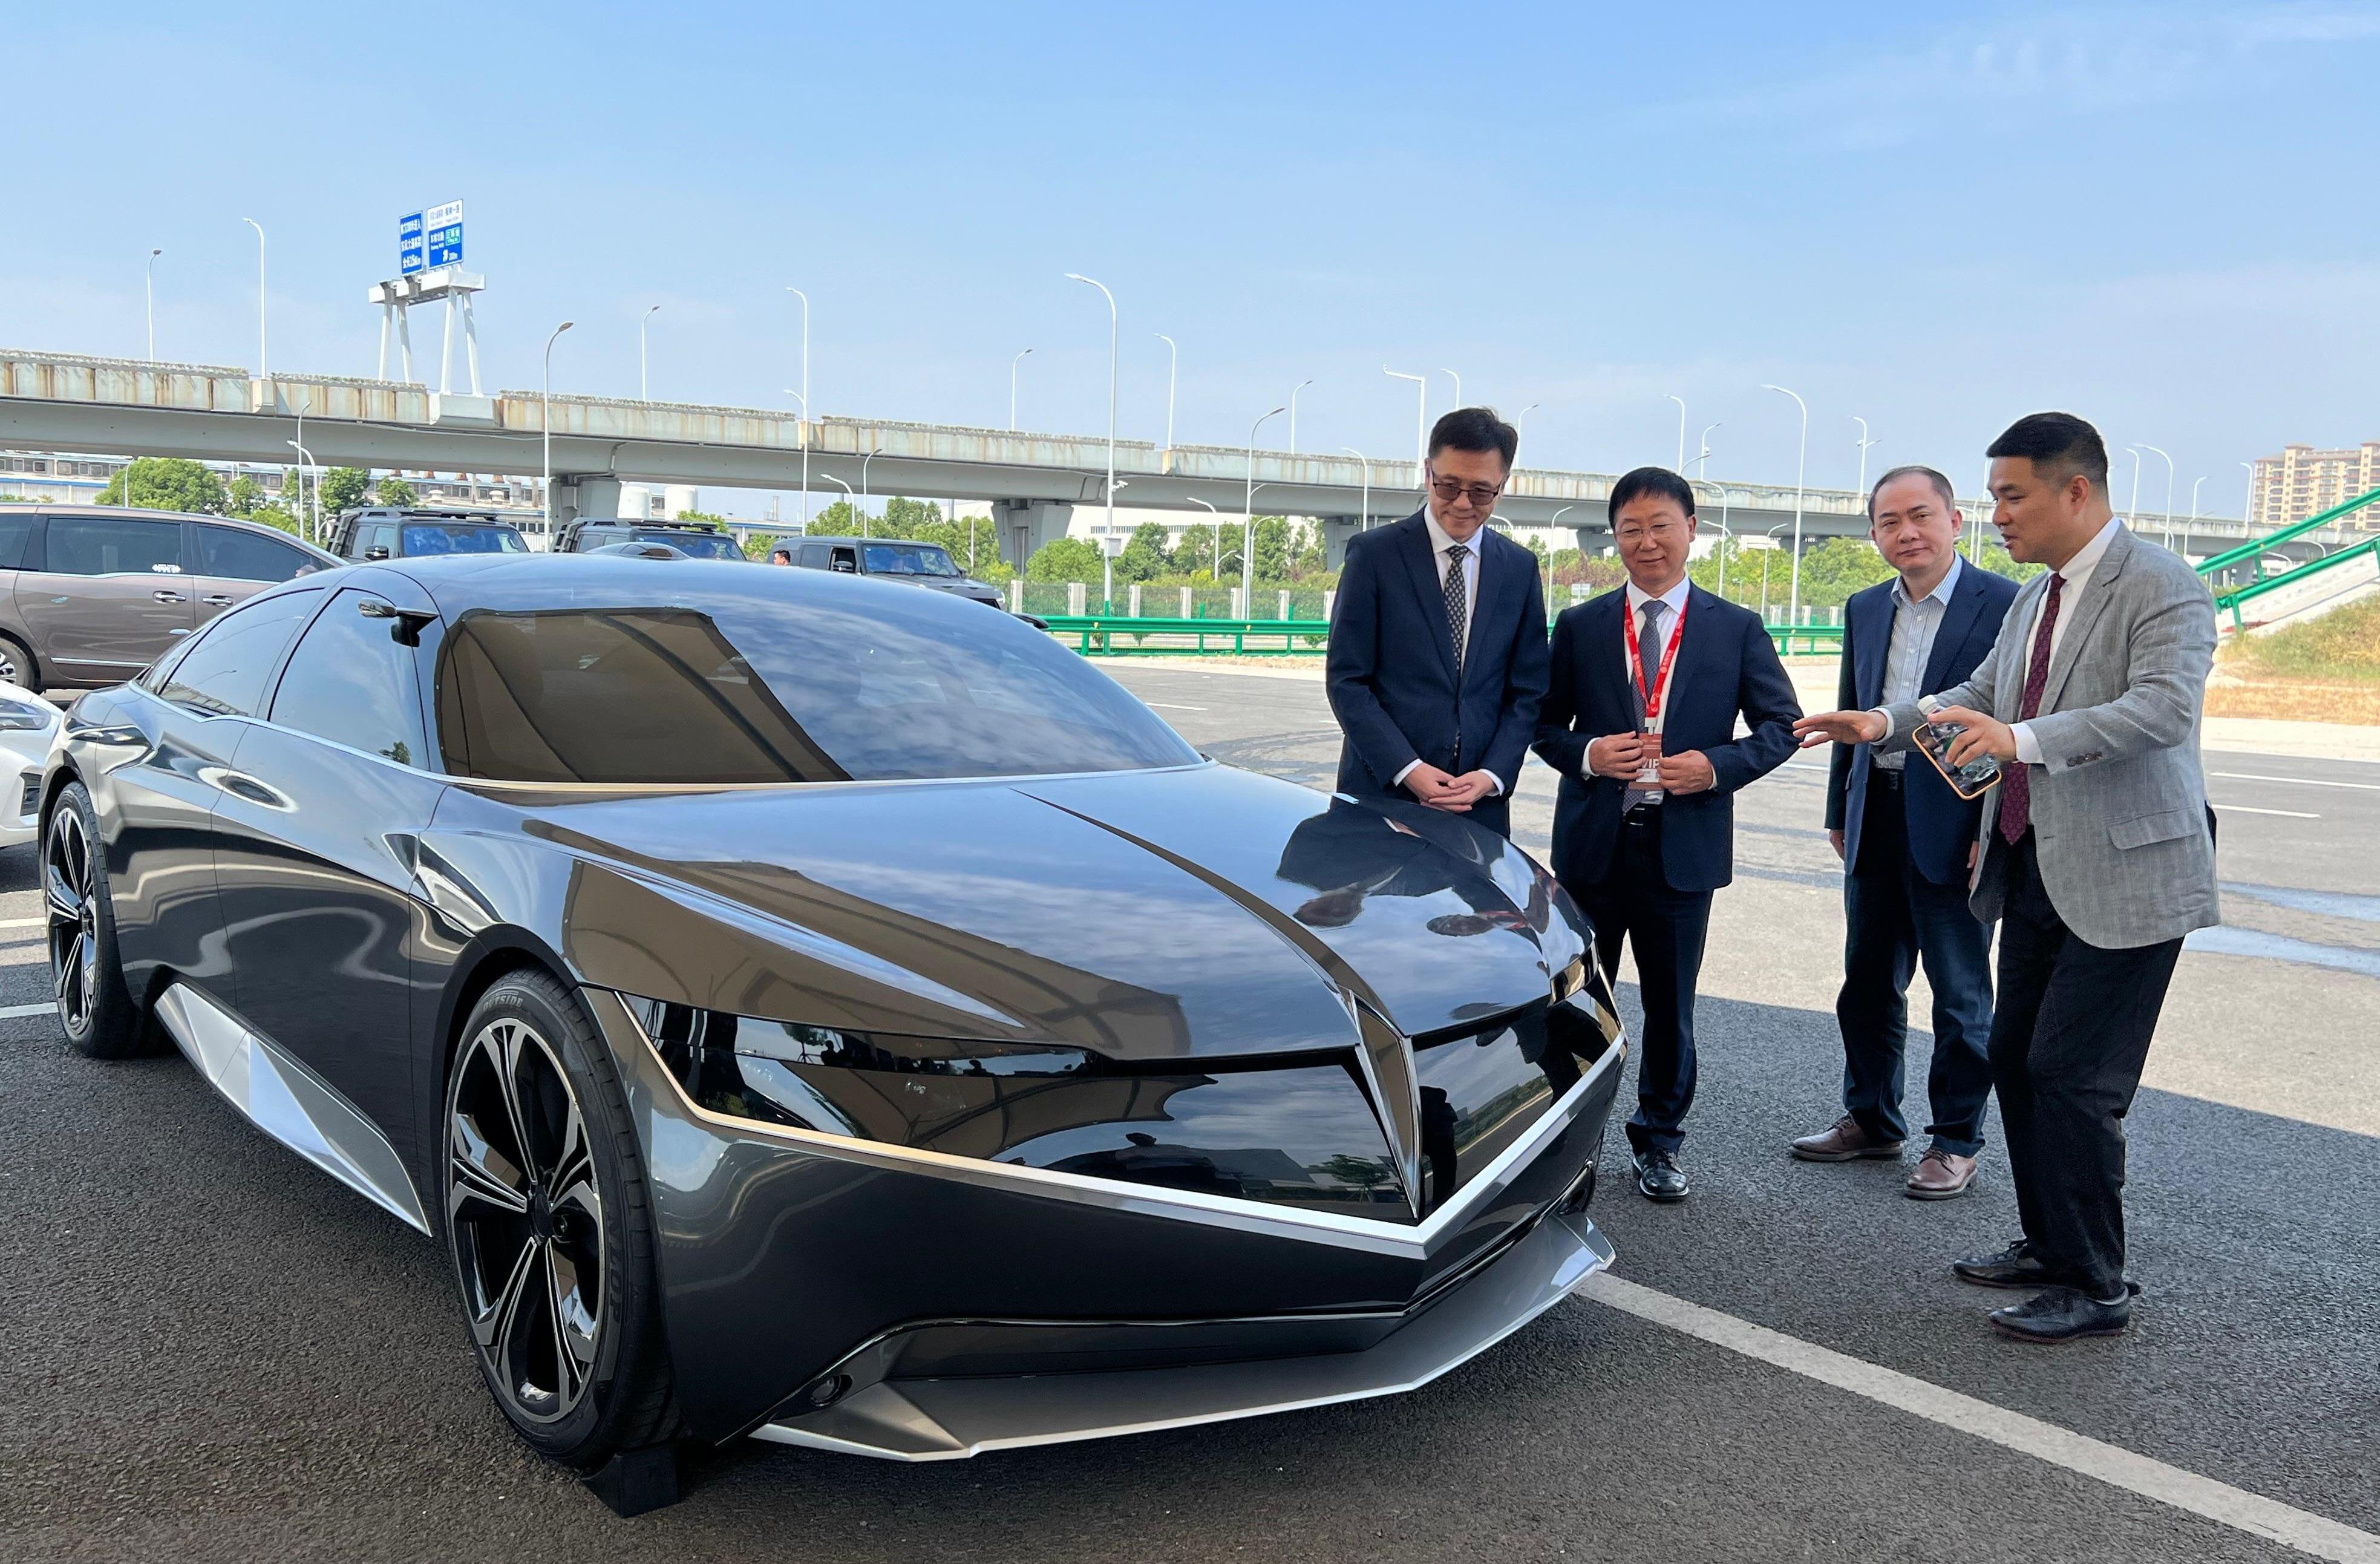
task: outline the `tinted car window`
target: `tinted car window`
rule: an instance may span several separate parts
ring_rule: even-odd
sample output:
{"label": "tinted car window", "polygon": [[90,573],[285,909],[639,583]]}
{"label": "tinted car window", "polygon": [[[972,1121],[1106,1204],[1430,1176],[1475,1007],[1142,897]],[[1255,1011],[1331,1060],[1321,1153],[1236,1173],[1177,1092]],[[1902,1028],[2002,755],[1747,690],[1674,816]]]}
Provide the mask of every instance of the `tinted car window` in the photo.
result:
{"label": "tinted car window", "polygon": [[320,590],[307,589],[270,597],[238,607],[213,621],[187,652],[164,669],[162,683],[156,686],[163,698],[192,709],[216,715],[254,715],[261,709],[268,677],[292,636],[321,601]]}
{"label": "tinted car window", "polygon": [[458,553],[527,552],[527,546],[521,536],[511,528],[407,522],[402,528],[404,553],[408,557]]}
{"label": "tinted car window", "polygon": [[319,562],[299,550],[271,539],[228,527],[202,524],[198,529],[200,540],[200,573],[239,579],[278,583],[320,569]]}
{"label": "tinted car window", "polygon": [[871,544],[865,548],[866,570],[871,574],[894,575],[919,575],[955,578],[960,573],[946,552],[936,545]]}
{"label": "tinted car window", "polygon": [[668,544],[693,557],[699,558],[738,560],[746,557],[731,537],[658,530],[646,530],[634,534],[638,541],[654,541]]}
{"label": "tinted car window", "polygon": [[[1078,657],[1020,623],[931,593],[874,593],[861,605],[712,596],[695,605],[466,612],[445,637],[436,676],[439,738],[448,770],[460,775],[537,782],[767,782],[990,776],[1120,770],[1195,763],[1197,758],[1156,715]],[[885,596],[918,599],[915,606],[877,600]]]}
{"label": "tinted car window", "polygon": [[825,544],[805,545],[801,553],[801,563],[806,568],[825,569],[829,562],[829,550]]}
{"label": "tinted car window", "polygon": [[273,697],[271,721],[406,764],[420,764],[424,755],[412,649],[392,638],[393,620],[365,616],[358,606],[373,594],[349,588],[339,593],[299,641]]}
{"label": "tinted car window", "polygon": [[0,569],[15,569],[22,566],[35,519],[31,514],[0,515]]}
{"label": "tinted car window", "polygon": [[391,552],[395,549],[397,529],[394,524],[382,524],[372,527],[367,545],[367,550],[374,548]]}
{"label": "tinted car window", "polygon": [[46,537],[44,569],[51,573],[91,576],[128,573],[148,573],[160,564],[180,569],[180,526],[178,522],[55,515],[50,518]]}

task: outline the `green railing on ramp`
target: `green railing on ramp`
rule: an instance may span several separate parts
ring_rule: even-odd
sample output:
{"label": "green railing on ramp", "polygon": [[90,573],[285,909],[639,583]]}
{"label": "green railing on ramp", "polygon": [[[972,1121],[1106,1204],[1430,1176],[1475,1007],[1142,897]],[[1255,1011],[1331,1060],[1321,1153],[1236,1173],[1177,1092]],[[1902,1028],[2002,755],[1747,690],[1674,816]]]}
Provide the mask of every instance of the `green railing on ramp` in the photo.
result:
{"label": "green railing on ramp", "polygon": [[2380,563],[2380,536],[2367,541],[2321,557],[2278,575],[2261,578],[2227,590],[2218,590],[2216,597],[2218,612],[2228,611],[2235,632],[2245,628],[2243,606],[2257,598],[2301,584],[2311,577],[2367,556]]}
{"label": "green railing on ramp", "polygon": [[2236,565],[2253,563],[2260,581],[2262,577],[2262,558],[2275,546],[2294,540],[2380,502],[2380,490],[2375,490],[2258,540],[2244,543],[2203,560],[2195,568],[2201,576],[2210,577]]}

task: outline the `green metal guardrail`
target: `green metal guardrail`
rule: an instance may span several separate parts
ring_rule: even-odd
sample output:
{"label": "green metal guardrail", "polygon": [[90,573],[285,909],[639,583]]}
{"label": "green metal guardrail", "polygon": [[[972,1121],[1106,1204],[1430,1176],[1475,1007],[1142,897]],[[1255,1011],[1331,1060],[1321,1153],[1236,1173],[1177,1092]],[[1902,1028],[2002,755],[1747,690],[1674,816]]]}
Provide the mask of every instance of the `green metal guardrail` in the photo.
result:
{"label": "green metal guardrail", "polygon": [[2295,540],[2380,502],[2380,490],[2375,490],[2296,524],[2282,528],[2264,538],[2242,544],[2209,557],[2194,567],[2201,576],[2209,577],[2235,565],[2254,563],[2259,582],[2263,580],[2262,559],[2274,546]]}
{"label": "green metal guardrail", "polygon": [[[1090,614],[1043,616],[1052,634],[1072,639],[1083,656],[1152,656],[1224,653],[1251,656],[1317,655],[1326,650],[1329,626],[1321,620],[1244,620]],[[1841,625],[1766,626],[1780,655],[1813,655],[1840,650],[1844,635]]]}
{"label": "green metal guardrail", "polygon": [[2243,605],[2256,598],[2300,584],[2313,576],[2367,555],[2380,563],[2380,538],[2310,561],[2288,572],[2216,593],[2217,612],[2229,611],[2235,631],[2244,629]]}

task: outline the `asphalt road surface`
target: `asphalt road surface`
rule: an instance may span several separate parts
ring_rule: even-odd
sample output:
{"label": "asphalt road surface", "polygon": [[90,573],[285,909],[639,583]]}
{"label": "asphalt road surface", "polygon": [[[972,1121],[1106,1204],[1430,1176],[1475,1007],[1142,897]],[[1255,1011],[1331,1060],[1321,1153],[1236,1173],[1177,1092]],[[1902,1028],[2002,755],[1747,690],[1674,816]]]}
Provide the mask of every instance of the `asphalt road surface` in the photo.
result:
{"label": "asphalt road surface", "polygon": [[[2132,1122],[2130,1227],[2143,1303],[2128,1337],[2046,1351],[1999,1340],[1983,1324],[1992,1295],[1953,1282],[1946,1262],[2013,1234],[2014,1208],[1996,1145],[1973,1195],[1937,1206],[1902,1199],[1895,1167],[1794,1164],[1784,1142],[1831,1121],[1841,1060],[1830,1010],[1840,948],[1839,872],[1819,826],[1824,771],[1798,761],[1742,797],[1738,880],[1718,897],[1701,1015],[1703,1081],[1684,1156],[1696,1193],[1683,1206],[1652,1207],[1613,1179],[1593,1211],[1620,1248],[1619,1286],[1574,1300],[1416,1395],[1205,1428],[912,1467],[748,1444],[695,1462],[679,1506],[625,1522],[516,1444],[481,1390],[436,1249],[247,1127],[174,1056],[101,1065],[71,1053],[47,1012],[0,1016],[0,1558],[1410,1559],[2065,1558],[2380,1558],[2380,766],[2211,752],[2229,921],[2185,954]],[[1338,743],[1318,683],[1170,666],[1124,666],[1117,675],[1217,758],[1327,786]],[[0,1013],[49,997],[31,849],[0,852]],[[1519,840],[1546,851],[1552,778],[1533,766],[1515,802]]]}

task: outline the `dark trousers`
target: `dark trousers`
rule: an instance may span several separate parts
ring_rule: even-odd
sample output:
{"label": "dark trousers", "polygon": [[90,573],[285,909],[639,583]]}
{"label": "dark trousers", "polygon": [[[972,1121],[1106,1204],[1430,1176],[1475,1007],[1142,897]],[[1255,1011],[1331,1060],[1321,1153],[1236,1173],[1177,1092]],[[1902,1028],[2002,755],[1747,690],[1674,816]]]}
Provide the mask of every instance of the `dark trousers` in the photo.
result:
{"label": "dark trousers", "polygon": [[1934,1047],[1927,1085],[1932,1120],[1925,1132],[1939,1149],[1971,1158],[1979,1152],[1993,1075],[1986,1050],[1993,1017],[1988,927],[1969,910],[1967,884],[1935,885],[1918,870],[1910,850],[1899,773],[1877,769],[1866,788],[1859,855],[1844,886],[1847,930],[1845,980],[1835,1005],[1845,1050],[1843,1107],[1867,1134],[1895,1142],[1908,1134],[1903,1113],[1908,987],[1920,960],[1933,992]]}
{"label": "dark trousers", "polygon": [[2133,949],[2103,949],[2072,935],[2052,904],[2039,876],[2034,837],[2029,831],[2012,849],[1995,837],[1989,850],[2005,856],[2007,892],[2000,932],[1999,1001],[1988,1048],[2024,1236],[2045,1261],[2070,1270],[2095,1298],[2112,1298],[2124,1287],[2125,1250],[2121,1193],[2125,1178],[2126,1143],[2122,1122],[2135,1095],[2158,1015],[2183,942],[2179,939]]}
{"label": "dark trousers", "polygon": [[1696,1077],[1694,1018],[1696,987],[1708,928],[1711,891],[1672,890],[1661,867],[1660,806],[1650,806],[1623,818],[1607,877],[1588,886],[1566,886],[1592,923],[1598,960],[1608,982],[1615,985],[1623,940],[1633,948],[1645,1020],[1640,1043],[1638,1109],[1625,1127],[1633,1148],[1675,1151],[1683,1140],[1682,1121],[1694,1099]]}

